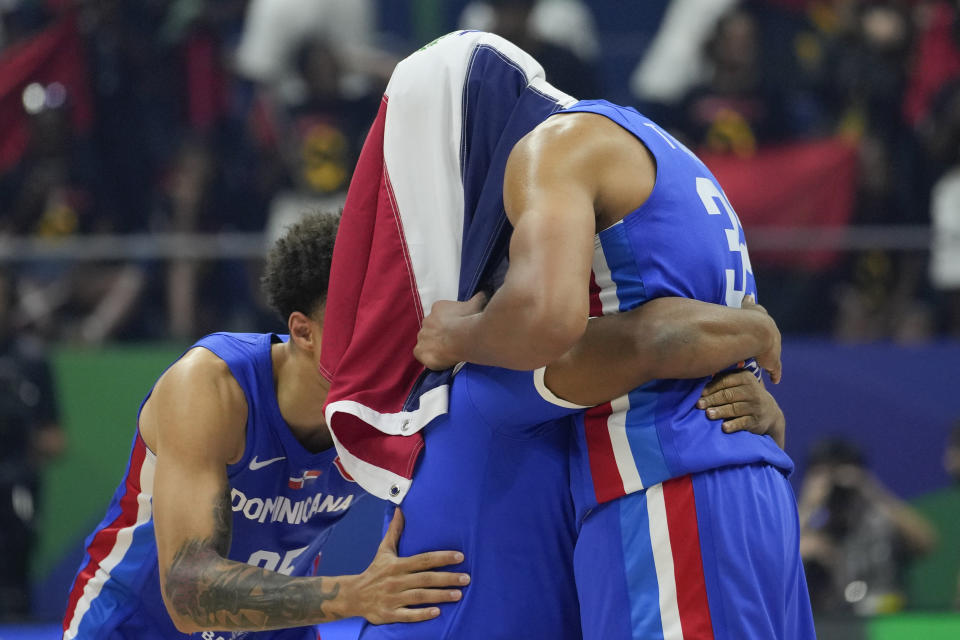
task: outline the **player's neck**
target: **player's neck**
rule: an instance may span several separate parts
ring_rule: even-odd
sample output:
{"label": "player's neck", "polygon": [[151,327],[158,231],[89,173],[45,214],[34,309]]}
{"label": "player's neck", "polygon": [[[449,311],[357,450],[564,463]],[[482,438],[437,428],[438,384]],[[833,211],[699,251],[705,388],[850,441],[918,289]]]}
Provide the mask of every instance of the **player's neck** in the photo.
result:
{"label": "player's neck", "polygon": [[308,450],[317,451],[330,447],[332,443],[323,415],[323,408],[330,384],[319,373],[311,357],[291,343],[275,344],[272,350],[275,386],[278,404],[281,414],[295,436]]}

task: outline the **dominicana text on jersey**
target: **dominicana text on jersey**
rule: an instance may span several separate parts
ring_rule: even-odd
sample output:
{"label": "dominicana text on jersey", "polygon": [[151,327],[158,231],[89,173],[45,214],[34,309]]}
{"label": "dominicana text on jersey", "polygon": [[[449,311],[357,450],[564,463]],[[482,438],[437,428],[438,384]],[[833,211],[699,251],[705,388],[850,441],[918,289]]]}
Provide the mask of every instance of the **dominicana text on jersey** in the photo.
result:
{"label": "dominicana text on jersey", "polygon": [[[279,411],[274,384],[270,345],[288,339],[287,335],[218,333],[205,337],[192,346],[206,348],[225,362],[244,393],[248,407],[244,455],[238,462],[227,467],[232,509],[232,540],[228,558],[292,576],[314,575],[321,550],[333,527],[364,492],[343,469],[333,447],[315,454],[307,451],[295,437]],[[120,637],[147,640],[177,638],[271,640],[316,640],[316,632],[312,628],[246,633],[204,631],[188,636],[177,631],[161,599],[152,509],[153,476],[156,458],[136,432],[127,471],[101,523],[85,542],[86,553],[71,589],[63,627],[65,640]]]}

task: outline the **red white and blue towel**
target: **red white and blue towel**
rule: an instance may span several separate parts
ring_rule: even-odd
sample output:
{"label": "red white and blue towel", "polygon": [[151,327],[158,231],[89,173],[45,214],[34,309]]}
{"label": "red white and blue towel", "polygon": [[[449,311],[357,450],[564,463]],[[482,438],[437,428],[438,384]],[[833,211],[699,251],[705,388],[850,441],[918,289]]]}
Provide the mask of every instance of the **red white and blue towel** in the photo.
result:
{"label": "red white and blue towel", "polygon": [[334,252],[325,318],[320,369],[331,381],[325,415],[345,470],[371,494],[400,503],[409,488],[414,466],[424,442],[418,431],[447,410],[450,372],[426,373],[412,353],[423,316],[436,300],[467,299],[494,278],[505,257],[510,232],[502,201],[503,172],[514,143],[554,112],[576,101],[547,83],[542,68],[532,57],[500,37],[485,32],[458,31],[430,43],[401,62],[395,70],[361,154],[348,194]]}

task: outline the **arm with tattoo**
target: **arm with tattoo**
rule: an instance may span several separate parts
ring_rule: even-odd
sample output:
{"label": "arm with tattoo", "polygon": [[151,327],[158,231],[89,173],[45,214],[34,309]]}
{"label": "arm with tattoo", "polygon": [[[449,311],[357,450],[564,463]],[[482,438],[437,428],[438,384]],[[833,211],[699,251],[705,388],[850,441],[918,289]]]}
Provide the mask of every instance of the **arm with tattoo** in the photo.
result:
{"label": "arm with tattoo", "polygon": [[257,567],[225,559],[229,549],[231,534],[231,507],[229,489],[226,489],[214,505],[213,514],[215,525],[211,537],[185,539],[174,556],[165,576],[165,595],[171,607],[180,619],[196,625],[193,630],[207,629],[230,630],[273,629],[308,625],[343,617],[330,602],[336,600],[340,593],[340,581],[328,578],[293,578]]}
{"label": "arm with tattoo", "polygon": [[203,630],[250,631],[304,626],[351,616],[361,616],[374,623],[417,621],[440,615],[437,607],[413,608],[409,605],[457,601],[468,578],[465,574],[441,572],[432,569],[462,562],[462,553],[440,551],[399,558],[395,552],[404,521],[398,509],[372,564],[360,575],[332,577],[294,577],[228,559],[232,532],[232,508],[226,466],[241,456],[247,407],[243,393],[221,361],[207,351],[195,350],[169,369],[160,380],[141,414],[140,429],[157,455],[154,483],[153,508],[162,594],[173,622],[181,632],[191,633]]}

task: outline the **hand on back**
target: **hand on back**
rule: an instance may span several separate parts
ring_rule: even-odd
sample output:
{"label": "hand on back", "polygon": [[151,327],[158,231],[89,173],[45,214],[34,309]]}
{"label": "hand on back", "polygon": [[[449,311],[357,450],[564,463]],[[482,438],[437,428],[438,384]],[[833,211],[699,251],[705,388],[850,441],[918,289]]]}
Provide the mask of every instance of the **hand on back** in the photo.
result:
{"label": "hand on back", "polygon": [[430,604],[459,601],[462,596],[461,588],[469,583],[469,575],[462,573],[433,571],[440,567],[458,564],[463,561],[463,554],[455,551],[435,551],[404,557],[397,556],[397,547],[404,524],[404,516],[398,507],[371,565],[357,577],[355,592],[356,613],[374,624],[423,621],[437,617],[440,613],[439,608],[420,606]]}

